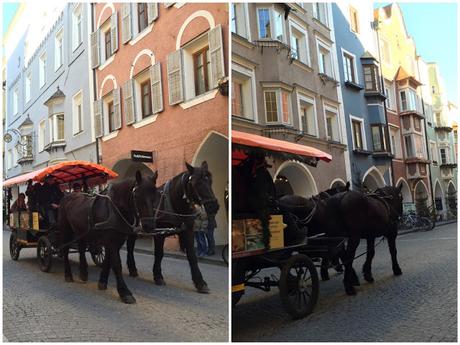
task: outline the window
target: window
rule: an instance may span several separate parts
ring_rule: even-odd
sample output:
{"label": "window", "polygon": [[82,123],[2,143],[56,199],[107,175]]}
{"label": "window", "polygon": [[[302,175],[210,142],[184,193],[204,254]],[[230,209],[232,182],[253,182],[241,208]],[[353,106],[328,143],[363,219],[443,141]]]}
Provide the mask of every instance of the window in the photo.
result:
{"label": "window", "polygon": [[351,54],[344,52],[342,52],[343,61],[344,75],[345,81],[348,81],[353,83],[358,84],[358,82],[356,72],[355,57]]}
{"label": "window", "polygon": [[73,103],[72,107],[73,109],[72,120],[73,124],[72,128],[74,129],[72,131],[74,135],[81,133],[83,130],[83,119],[82,98],[82,91],[80,91],[74,96],[72,101]]}
{"label": "window", "polygon": [[382,55],[382,59],[386,64],[390,64],[391,62],[390,58],[391,56],[390,51],[390,47],[388,41],[384,40],[386,39],[381,38],[381,43]]}
{"label": "window", "polygon": [[275,39],[280,40],[278,41],[284,42],[284,14],[279,12],[275,10],[274,12],[273,10],[274,20],[274,29]]}
{"label": "window", "polygon": [[436,146],[436,142],[432,141],[430,141],[430,149],[431,159],[434,165],[438,163],[438,158]]}
{"label": "window", "polygon": [[72,15],[72,47],[74,51],[81,43],[82,41],[82,5],[80,4],[74,8]]}
{"label": "window", "polygon": [[114,115],[114,106],[113,101],[110,101],[107,105],[108,113],[108,117],[109,133],[113,132],[115,130]]}
{"label": "window", "polygon": [[447,153],[447,149],[445,148],[440,148],[441,164],[447,164],[448,161],[447,156],[448,158]]}
{"label": "window", "polygon": [[425,156],[426,145],[423,137],[419,135],[414,135],[415,149],[416,153],[416,157],[419,158],[423,159],[427,156]]}
{"label": "window", "polygon": [[328,26],[327,9],[327,4],[325,3],[314,3],[313,5],[313,9],[314,17],[318,20],[323,24],[327,26]]}
{"label": "window", "polygon": [[[232,70],[232,115],[243,117],[247,119],[254,119],[254,106],[253,102],[256,101],[252,95],[254,94],[253,89],[253,75],[249,75],[245,74]],[[237,65],[233,65],[237,68]],[[250,71],[246,71],[247,74]]]}
{"label": "window", "polygon": [[415,92],[411,89],[408,89],[400,91],[400,101],[401,111],[408,111],[413,110],[411,111],[416,111],[418,110],[417,97]]}
{"label": "window", "polygon": [[55,70],[57,70],[63,63],[63,29],[60,29],[56,35],[55,38]]}
{"label": "window", "polygon": [[39,124],[38,139],[38,151],[41,152],[44,150],[45,144],[45,134],[46,124],[45,120],[41,120]]}
{"label": "window", "polygon": [[385,82],[385,95],[387,98],[385,102],[386,102],[386,107],[389,109],[395,109],[395,91],[393,85],[390,83]]}
{"label": "window", "polygon": [[137,4],[138,24],[138,32],[142,32],[148,25],[147,8],[147,4],[145,3],[139,3]]}
{"label": "window", "polygon": [[197,52],[193,54],[194,71],[195,81],[195,95],[197,96],[202,94],[210,90],[209,86],[210,84],[210,66],[209,51],[209,47],[206,47]]}
{"label": "window", "polygon": [[249,31],[246,24],[247,12],[247,4],[243,3],[231,3],[231,31],[245,38],[249,39]]}
{"label": "window", "polygon": [[18,114],[19,100],[19,91],[18,87],[16,87],[13,92],[13,114]]}
{"label": "window", "polygon": [[313,98],[308,97],[300,95],[299,98],[300,120],[301,126],[301,130],[305,133],[310,135],[317,136],[316,118],[315,101]]}
{"label": "window", "polygon": [[349,8],[350,16],[350,27],[353,32],[358,33],[359,33],[359,24],[358,13],[356,9],[354,7],[350,6]]}
{"label": "window", "polygon": [[363,121],[359,119],[352,119],[353,142],[354,148],[355,149],[364,149],[363,138],[363,132],[362,134],[363,126]]}
{"label": "window", "polygon": [[151,94],[150,79],[145,80],[147,81],[142,82],[140,86],[141,92],[141,100],[142,118],[145,118],[151,115],[152,115],[152,106],[151,108],[152,103]]}
{"label": "window", "polygon": [[319,67],[319,73],[325,74],[331,77],[333,77],[333,73],[332,60],[330,48],[319,40],[317,40],[318,59]]}
{"label": "window", "polygon": [[309,65],[310,64],[309,60],[308,43],[306,31],[302,27],[296,23],[290,20],[289,26],[290,30],[291,50],[291,57],[300,61],[305,64]]}
{"label": "window", "polygon": [[273,90],[265,91],[264,92],[265,101],[266,119],[268,123],[276,123],[291,124],[291,112],[290,97],[290,93],[284,90],[280,89]]}
{"label": "window", "polygon": [[435,113],[436,123],[437,126],[440,126],[441,124],[441,114],[442,113],[439,112]]}
{"label": "window", "polygon": [[414,123],[414,127],[416,131],[420,132],[421,130],[421,120],[420,118],[416,118],[414,117],[413,119]]}
{"label": "window", "polygon": [[326,106],[325,106],[326,128],[326,134],[327,140],[331,141],[340,142],[339,130],[338,115],[337,109]]}
{"label": "window", "polygon": [[375,125],[371,125],[371,131],[373,142],[373,151],[376,152],[386,152],[387,150],[386,135],[386,126],[381,124],[373,124]]}
{"label": "window", "polygon": [[12,167],[16,167],[18,165],[18,161],[19,155],[18,148],[19,144],[17,144],[12,150],[12,158],[13,162]]}
{"label": "window", "polygon": [[13,153],[12,149],[9,149],[7,152],[7,168],[10,169],[13,167]]}
{"label": "window", "polygon": [[242,83],[238,81],[232,80],[232,115],[242,116],[244,113],[242,94]]}
{"label": "window", "polygon": [[40,88],[44,86],[46,82],[46,53],[44,53],[40,56],[39,61],[39,84]]}
{"label": "window", "polygon": [[402,158],[402,150],[399,129],[392,127],[390,127],[391,152],[394,154],[395,158]]}
{"label": "window", "polygon": [[379,92],[381,91],[381,87],[379,79],[379,74],[378,67],[374,65],[364,65],[363,68],[364,72],[365,90],[368,91]]}
{"label": "window", "polygon": [[110,29],[104,32],[104,39],[105,55],[106,59],[112,55],[111,38],[111,31]]}
{"label": "window", "polygon": [[28,74],[27,72],[25,83],[25,101],[26,103],[30,101],[31,93],[31,72],[29,72]]}
{"label": "window", "polygon": [[65,139],[64,132],[64,114],[60,113],[61,114],[54,114],[50,117],[49,118],[49,123],[50,133],[49,131],[50,137],[50,142],[52,142],[61,141]]}
{"label": "window", "polygon": [[271,34],[270,15],[270,10],[267,8],[258,8],[258,22],[259,34],[259,38],[271,38]]}
{"label": "window", "polygon": [[414,149],[411,138],[410,136],[404,136],[405,145],[406,149],[406,156],[407,158],[414,157],[415,155]]}
{"label": "window", "polygon": [[432,86],[432,94],[435,94],[436,93],[436,89],[435,86]]}

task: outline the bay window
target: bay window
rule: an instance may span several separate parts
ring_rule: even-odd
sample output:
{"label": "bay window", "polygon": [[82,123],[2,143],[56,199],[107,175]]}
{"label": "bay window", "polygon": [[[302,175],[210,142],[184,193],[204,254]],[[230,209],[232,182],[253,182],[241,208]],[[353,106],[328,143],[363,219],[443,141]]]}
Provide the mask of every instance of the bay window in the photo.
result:
{"label": "bay window", "polygon": [[267,123],[272,123],[291,124],[291,99],[290,94],[288,91],[280,89],[273,89],[269,90],[265,90],[264,93],[265,106],[266,118]]}
{"label": "bay window", "polygon": [[410,89],[405,89],[407,90],[401,90],[400,93],[400,101],[401,111],[417,111],[418,109],[418,104],[417,96],[414,90]]}
{"label": "bay window", "polygon": [[386,131],[386,126],[382,124],[375,124],[371,125],[371,131],[373,143],[373,151],[376,152],[387,152]]}
{"label": "bay window", "polygon": [[53,115],[49,117],[49,135],[50,143],[58,141],[62,141],[65,139],[64,132],[64,115],[63,113],[59,113],[57,114],[53,114]]}
{"label": "bay window", "polygon": [[379,74],[378,67],[375,65],[363,65],[364,78],[365,84],[365,89],[366,91],[377,92],[381,92],[381,87],[379,78]]}

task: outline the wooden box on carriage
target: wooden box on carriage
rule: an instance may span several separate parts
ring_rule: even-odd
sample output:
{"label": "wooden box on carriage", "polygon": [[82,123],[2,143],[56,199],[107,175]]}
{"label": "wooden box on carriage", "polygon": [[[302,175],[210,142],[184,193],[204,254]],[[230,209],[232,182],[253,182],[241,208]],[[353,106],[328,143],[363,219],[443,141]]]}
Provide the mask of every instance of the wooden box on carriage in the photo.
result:
{"label": "wooden box on carriage", "polygon": [[[250,251],[264,249],[263,238],[263,232],[261,223],[259,219],[251,218],[246,218],[244,219],[236,219],[232,220],[232,252]],[[270,249],[283,248],[284,246],[284,229],[286,226],[283,222],[283,215],[271,215],[269,226],[271,236],[270,239]]]}

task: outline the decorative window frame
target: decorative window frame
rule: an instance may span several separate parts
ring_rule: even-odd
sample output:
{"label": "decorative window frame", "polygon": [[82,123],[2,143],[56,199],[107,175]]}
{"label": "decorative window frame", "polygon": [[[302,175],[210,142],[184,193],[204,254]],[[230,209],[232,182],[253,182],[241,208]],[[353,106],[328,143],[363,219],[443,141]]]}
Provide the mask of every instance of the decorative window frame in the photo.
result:
{"label": "decorative window frame", "polygon": [[[361,118],[351,115],[350,113],[349,118],[351,129],[351,133],[353,148],[355,150],[359,150],[359,149],[368,151],[368,146],[367,144],[365,126],[364,120],[365,119]],[[353,121],[356,121],[360,123],[361,138],[362,140],[363,147],[361,148],[357,148],[356,145],[354,136],[354,132]]]}
{"label": "decorative window frame", "polygon": [[[319,138],[319,137],[318,114],[316,104],[316,100],[315,96],[307,94],[308,93],[298,91],[296,92],[297,96],[298,120],[299,120],[299,129],[303,132],[309,135],[314,137]],[[311,104],[313,106],[314,120],[314,127],[315,133],[313,134],[308,133],[304,131],[303,125],[301,117],[302,117],[301,108],[301,101]]]}

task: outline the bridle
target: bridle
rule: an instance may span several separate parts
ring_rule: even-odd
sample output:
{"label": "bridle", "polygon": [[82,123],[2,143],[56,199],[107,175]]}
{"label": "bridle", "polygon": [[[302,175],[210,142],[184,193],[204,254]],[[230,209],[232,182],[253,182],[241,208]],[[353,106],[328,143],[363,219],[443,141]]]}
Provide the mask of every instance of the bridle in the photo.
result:
{"label": "bridle", "polygon": [[[203,199],[198,192],[195,187],[191,182],[192,176],[188,172],[184,172],[181,178],[181,184],[183,192],[183,196],[190,205],[197,204],[203,206],[209,203],[217,203],[217,199],[214,197]],[[188,174],[188,178],[187,175]]]}
{"label": "bridle", "polygon": [[389,200],[393,200],[395,196],[390,194],[390,195],[385,194],[384,190],[378,189],[374,193],[367,195],[371,197],[375,197],[379,200],[384,203],[385,207],[386,206],[390,216],[391,219],[392,217],[393,219],[392,214],[396,215],[394,222],[398,222],[400,220],[401,216],[398,211],[393,205],[393,203],[388,201]]}

